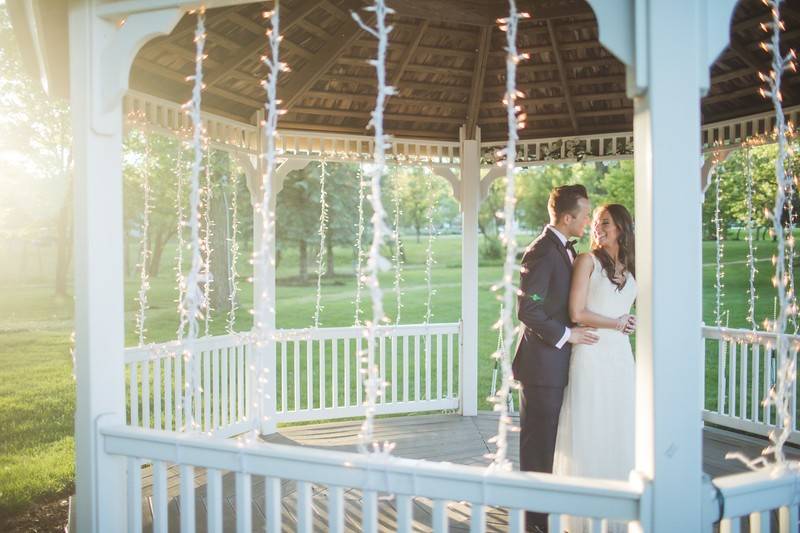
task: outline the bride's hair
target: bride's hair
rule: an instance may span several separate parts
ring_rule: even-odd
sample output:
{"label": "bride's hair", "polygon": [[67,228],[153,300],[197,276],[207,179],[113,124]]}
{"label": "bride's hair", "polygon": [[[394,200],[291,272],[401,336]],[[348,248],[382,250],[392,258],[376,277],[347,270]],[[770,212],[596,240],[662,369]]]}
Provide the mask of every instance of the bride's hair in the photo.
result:
{"label": "bride's hair", "polygon": [[[635,278],[635,237],[632,217],[629,212],[622,204],[607,204],[597,208],[596,213],[607,212],[611,217],[619,232],[618,239],[618,259],[624,266],[625,271],[630,272]],[[596,243],[592,236],[591,251],[599,261],[610,281],[620,290],[624,287],[627,277],[620,281],[615,278],[615,263],[608,253]]]}

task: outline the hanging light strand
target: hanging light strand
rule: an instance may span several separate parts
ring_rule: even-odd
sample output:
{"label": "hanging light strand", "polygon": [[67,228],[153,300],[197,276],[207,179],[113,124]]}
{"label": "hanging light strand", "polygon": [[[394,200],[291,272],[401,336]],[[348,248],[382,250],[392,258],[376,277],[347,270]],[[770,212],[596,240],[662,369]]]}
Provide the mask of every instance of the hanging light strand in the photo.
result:
{"label": "hanging light strand", "polygon": [[782,107],[781,81],[783,73],[788,70],[795,71],[796,54],[792,49],[784,56],[780,50],[780,33],[784,27],[780,17],[780,0],[763,0],[764,4],[771,9],[771,21],[761,24],[762,29],[769,35],[769,39],[761,43],[761,48],[771,55],[771,71],[767,74],[759,73],[759,77],[767,86],[760,89],[761,95],[770,100],[775,113],[777,152],[775,163],[775,203],[771,214],[773,231],[777,246],[777,250],[773,260],[775,267],[775,275],[772,280],[776,293],[776,316],[774,321],[767,320],[768,329],[775,334],[775,352],[777,359],[775,382],[769,390],[763,403],[776,407],[776,426],[769,434],[770,445],[763,449],[762,456],[751,460],[741,453],[729,453],[726,457],[739,459],[752,469],[770,465],[768,456],[772,455],[776,464],[786,463],[783,448],[791,433],[794,424],[790,406],[793,386],[796,378],[795,362],[789,357],[790,341],[786,333],[789,315],[791,311],[791,295],[788,289],[788,275],[786,271],[786,237],[782,219],[786,206],[786,194],[789,189],[785,165],[788,153],[787,146],[787,134],[791,130],[786,122]]}
{"label": "hanging light strand", "polygon": [[749,143],[745,143],[745,166],[746,188],[746,201],[747,217],[746,221],[747,229],[746,236],[748,248],[747,262],[749,275],[748,278],[748,321],[753,331],[757,330],[756,311],[756,304],[757,296],[755,284],[757,271],[756,264],[756,248],[754,244],[754,228],[755,230],[753,197],[754,189],[753,184],[752,161],[751,147]]}
{"label": "hanging light strand", "polygon": [[238,236],[238,180],[235,172],[232,177],[231,210],[231,219],[229,243],[229,286],[230,290],[229,299],[229,309],[227,323],[227,329],[228,333],[235,333],[236,313],[238,306],[238,273],[237,266],[240,254]]}
{"label": "hanging light strand", "polygon": [[[204,305],[204,294],[200,287],[203,259],[201,254],[200,223],[200,174],[203,169],[203,151],[205,132],[201,114],[201,110],[204,46],[206,38],[205,25],[205,8],[201,7],[197,13],[197,26],[195,32],[195,74],[188,79],[194,81],[191,100],[185,107],[189,109],[193,127],[192,141],[193,151],[193,159],[190,180],[188,225],[190,230],[191,266],[185,279],[183,311],[182,316],[185,316],[187,337],[183,354],[185,369],[184,419],[191,430],[197,430],[199,426],[198,421],[200,393],[199,374],[199,360],[195,352],[194,341],[198,338],[199,330],[198,318],[201,316]],[[192,405],[194,399],[194,410]]]}
{"label": "hanging light strand", "polygon": [[205,307],[204,314],[204,335],[209,337],[212,308],[210,296],[211,290],[212,275],[211,271],[213,227],[213,223],[211,214],[212,204],[211,159],[210,155],[211,153],[208,136],[206,136],[204,141],[205,157],[205,184],[203,190],[203,231],[202,248],[204,260],[204,272],[203,287]]}
{"label": "hanging light strand", "polygon": [[184,179],[183,153],[185,140],[179,131],[179,137],[177,145],[176,182],[176,195],[175,202],[177,214],[177,226],[176,230],[177,242],[177,247],[175,261],[175,271],[176,283],[178,290],[178,303],[177,308],[178,312],[179,324],[176,334],[178,341],[183,340],[186,327],[186,310],[184,306],[186,282],[183,272],[183,261],[185,244],[184,231],[187,225],[183,193]]}
{"label": "hanging light strand", "polygon": [[152,209],[152,203],[150,181],[150,176],[152,169],[152,158],[150,142],[150,137],[144,125],[140,131],[144,142],[144,170],[141,183],[143,198],[143,207],[141,229],[139,265],[140,284],[137,297],[138,307],[135,330],[138,338],[138,346],[144,346],[146,333],[145,323],[148,306],[148,295],[150,284],[148,269],[149,260],[151,256],[149,238],[150,216]]}
{"label": "hanging light strand", "polygon": [[400,324],[403,305],[402,298],[403,265],[402,252],[402,244],[400,234],[400,228],[402,211],[401,207],[399,169],[395,168],[392,191],[393,211],[394,218],[392,232],[393,248],[394,283],[393,287],[396,304],[395,326]]}
{"label": "hanging light strand", "polygon": [[317,256],[317,276],[316,297],[315,310],[313,320],[313,328],[319,328],[320,324],[320,316],[323,309],[322,302],[322,280],[326,266],[325,252],[326,250],[326,241],[328,229],[328,209],[326,191],[326,179],[327,169],[324,157],[320,164],[320,210],[318,234],[319,238],[319,248]]}
{"label": "hanging light strand", "polygon": [[715,147],[712,171],[714,173],[715,193],[714,227],[715,229],[715,275],[716,279],[715,290],[715,323],[718,329],[723,326],[723,318],[724,312],[723,308],[724,290],[724,264],[723,260],[724,256],[724,226],[721,213],[722,187],[722,173],[720,168],[722,157],[717,145]]}
{"label": "hanging light strand", "polygon": [[365,229],[365,221],[364,206],[366,182],[364,178],[363,163],[359,163],[357,168],[358,182],[357,234],[356,237],[356,280],[355,305],[354,325],[359,326],[362,324],[362,317],[363,313],[362,304],[362,296],[364,285],[364,259],[363,240]]}
{"label": "hanging light strand", "polygon": [[[525,127],[525,115],[516,104],[516,99],[523,94],[516,89],[516,70],[518,62],[528,58],[527,54],[518,53],[516,45],[517,32],[519,20],[530,16],[526,13],[518,13],[514,0],[509,0],[509,16],[504,19],[498,19],[499,28],[506,33],[506,88],[504,102],[506,107],[508,124],[508,138],[506,146],[502,152],[506,173],[506,185],[503,214],[504,226],[502,239],[506,252],[502,281],[494,287],[495,292],[502,290],[500,317],[496,327],[501,329],[503,339],[515,339],[516,331],[511,314],[518,291],[513,281],[517,269],[516,260],[517,247],[515,221],[515,165],[518,130]],[[492,355],[500,361],[502,379],[500,388],[489,400],[499,414],[498,434],[489,441],[496,445],[496,452],[488,455],[492,460],[492,468],[503,470],[511,470],[512,465],[508,458],[508,433],[515,429],[510,416],[508,399],[512,389],[518,387],[512,376],[511,365],[511,342],[503,342],[500,351]]]}
{"label": "hanging light strand", "polygon": [[[436,207],[436,200],[432,197],[426,211],[427,227],[428,234],[427,239],[425,271],[425,275],[427,290],[427,295],[424,321],[426,325],[431,323],[433,317],[432,308],[432,299],[436,292],[432,283],[432,273],[433,267],[436,263],[434,255],[434,243],[436,235],[434,224],[434,215]],[[426,177],[426,187],[429,192],[433,191],[433,173],[429,169],[425,169]]]}
{"label": "hanging light strand", "polygon": [[388,46],[388,37],[393,27],[386,25],[386,16],[395,12],[391,8],[387,7],[384,0],[377,0],[372,4],[364,9],[375,13],[376,24],[374,28],[366,24],[357,13],[353,12],[352,17],[362,29],[377,39],[377,58],[369,62],[376,68],[377,84],[377,93],[375,109],[371,113],[370,125],[374,131],[373,162],[369,170],[371,189],[369,197],[373,210],[372,221],[372,239],[366,262],[366,274],[365,285],[370,291],[372,303],[372,319],[366,323],[367,351],[362,356],[362,370],[366,362],[366,374],[364,383],[366,391],[365,416],[359,437],[359,449],[365,453],[372,451],[376,453],[390,454],[395,445],[386,442],[381,445],[373,441],[375,408],[378,396],[385,390],[385,384],[379,374],[375,359],[375,343],[377,328],[385,319],[381,289],[378,277],[379,271],[388,269],[388,265],[380,250],[388,230],[385,221],[386,214],[381,199],[381,181],[386,172],[386,150],[389,146],[389,136],[384,133],[383,124],[384,110],[387,98],[396,92],[394,88],[387,84],[386,73],[386,61]]}

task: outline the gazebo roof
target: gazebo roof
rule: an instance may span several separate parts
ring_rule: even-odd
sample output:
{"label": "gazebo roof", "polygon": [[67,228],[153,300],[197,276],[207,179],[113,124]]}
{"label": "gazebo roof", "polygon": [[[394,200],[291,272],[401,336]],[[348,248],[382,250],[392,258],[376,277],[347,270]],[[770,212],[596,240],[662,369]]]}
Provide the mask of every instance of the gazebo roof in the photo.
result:
{"label": "gazebo roof", "polygon": [[[499,140],[506,135],[506,117],[501,100],[505,85],[504,34],[497,29],[494,19],[503,16],[507,3],[495,0],[404,0],[390,3],[396,12],[388,59],[388,76],[399,92],[389,100],[384,121],[388,132],[400,137],[458,141],[460,125],[480,126],[483,140]],[[520,103],[529,116],[520,138],[529,139],[632,131],[633,106],[625,91],[625,67],[599,43],[597,21],[586,0],[521,0],[517,3],[534,15],[521,25],[518,41],[520,50],[531,54],[531,59],[518,66],[518,87],[526,94]],[[366,61],[375,55],[375,42],[357,26],[348,12],[363,7],[365,0],[281,0],[282,56],[293,70],[280,79],[279,96],[288,112],[280,121],[280,128],[364,135],[375,96],[374,68]],[[264,94],[260,82],[266,71],[259,58],[265,52],[263,2],[208,10],[204,106],[209,113],[253,124],[255,112],[263,107]],[[759,3],[739,3],[731,25],[731,43],[711,69],[711,89],[701,103],[704,124],[765,111],[770,105],[758,95],[758,70],[767,71],[769,57],[758,49],[763,33],[759,25],[769,14]],[[186,15],[170,35],[152,40],[140,51],[132,67],[131,89],[179,103],[189,100],[190,88],[185,78],[192,73],[194,17]],[[56,28],[58,9],[66,13],[65,2],[41,4],[52,10],[40,19],[46,27],[44,73],[54,92],[65,95],[68,60],[63,40],[65,23]],[[799,0],[791,0],[781,9],[790,26],[783,39],[788,48],[800,42],[800,30],[791,29],[792,23],[800,23]],[[21,43],[26,43],[28,25],[19,24],[22,0],[8,1]],[[800,102],[796,77],[790,77],[783,99],[787,106]]]}

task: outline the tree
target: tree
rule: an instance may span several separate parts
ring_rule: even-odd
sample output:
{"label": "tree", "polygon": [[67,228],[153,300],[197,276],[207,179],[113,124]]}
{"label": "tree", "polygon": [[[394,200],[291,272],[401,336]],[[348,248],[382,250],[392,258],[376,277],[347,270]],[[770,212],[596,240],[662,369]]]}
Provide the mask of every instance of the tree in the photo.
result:
{"label": "tree", "polygon": [[450,190],[449,184],[441,177],[434,175],[428,175],[429,171],[421,167],[405,167],[396,169],[391,178],[391,186],[397,188],[401,210],[401,226],[413,228],[418,243],[423,232],[427,228],[429,221],[429,215],[432,215],[434,227],[440,225],[445,217],[452,212],[449,208]]}
{"label": "tree", "polygon": [[284,181],[283,188],[277,195],[276,232],[279,245],[288,242],[296,243],[299,251],[299,279],[303,282],[308,281],[308,246],[317,234],[319,223],[319,181],[311,164],[304,169],[291,172]]}

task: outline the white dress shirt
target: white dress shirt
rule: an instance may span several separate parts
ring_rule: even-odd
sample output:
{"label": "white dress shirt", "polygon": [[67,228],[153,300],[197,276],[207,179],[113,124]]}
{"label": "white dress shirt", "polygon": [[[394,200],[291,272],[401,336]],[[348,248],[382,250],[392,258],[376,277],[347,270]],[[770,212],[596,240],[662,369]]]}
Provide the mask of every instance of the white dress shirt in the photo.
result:
{"label": "white dress shirt", "polygon": [[[565,236],[552,225],[548,224],[547,229],[554,233],[558,238],[562,244],[565,248],[568,240],[566,236]],[[565,345],[569,338],[571,334],[571,330],[569,327],[565,327],[565,332],[561,339],[556,343],[555,347],[559,349]],[[574,258],[571,250],[567,249],[567,254],[571,262],[574,262],[575,256]]]}

